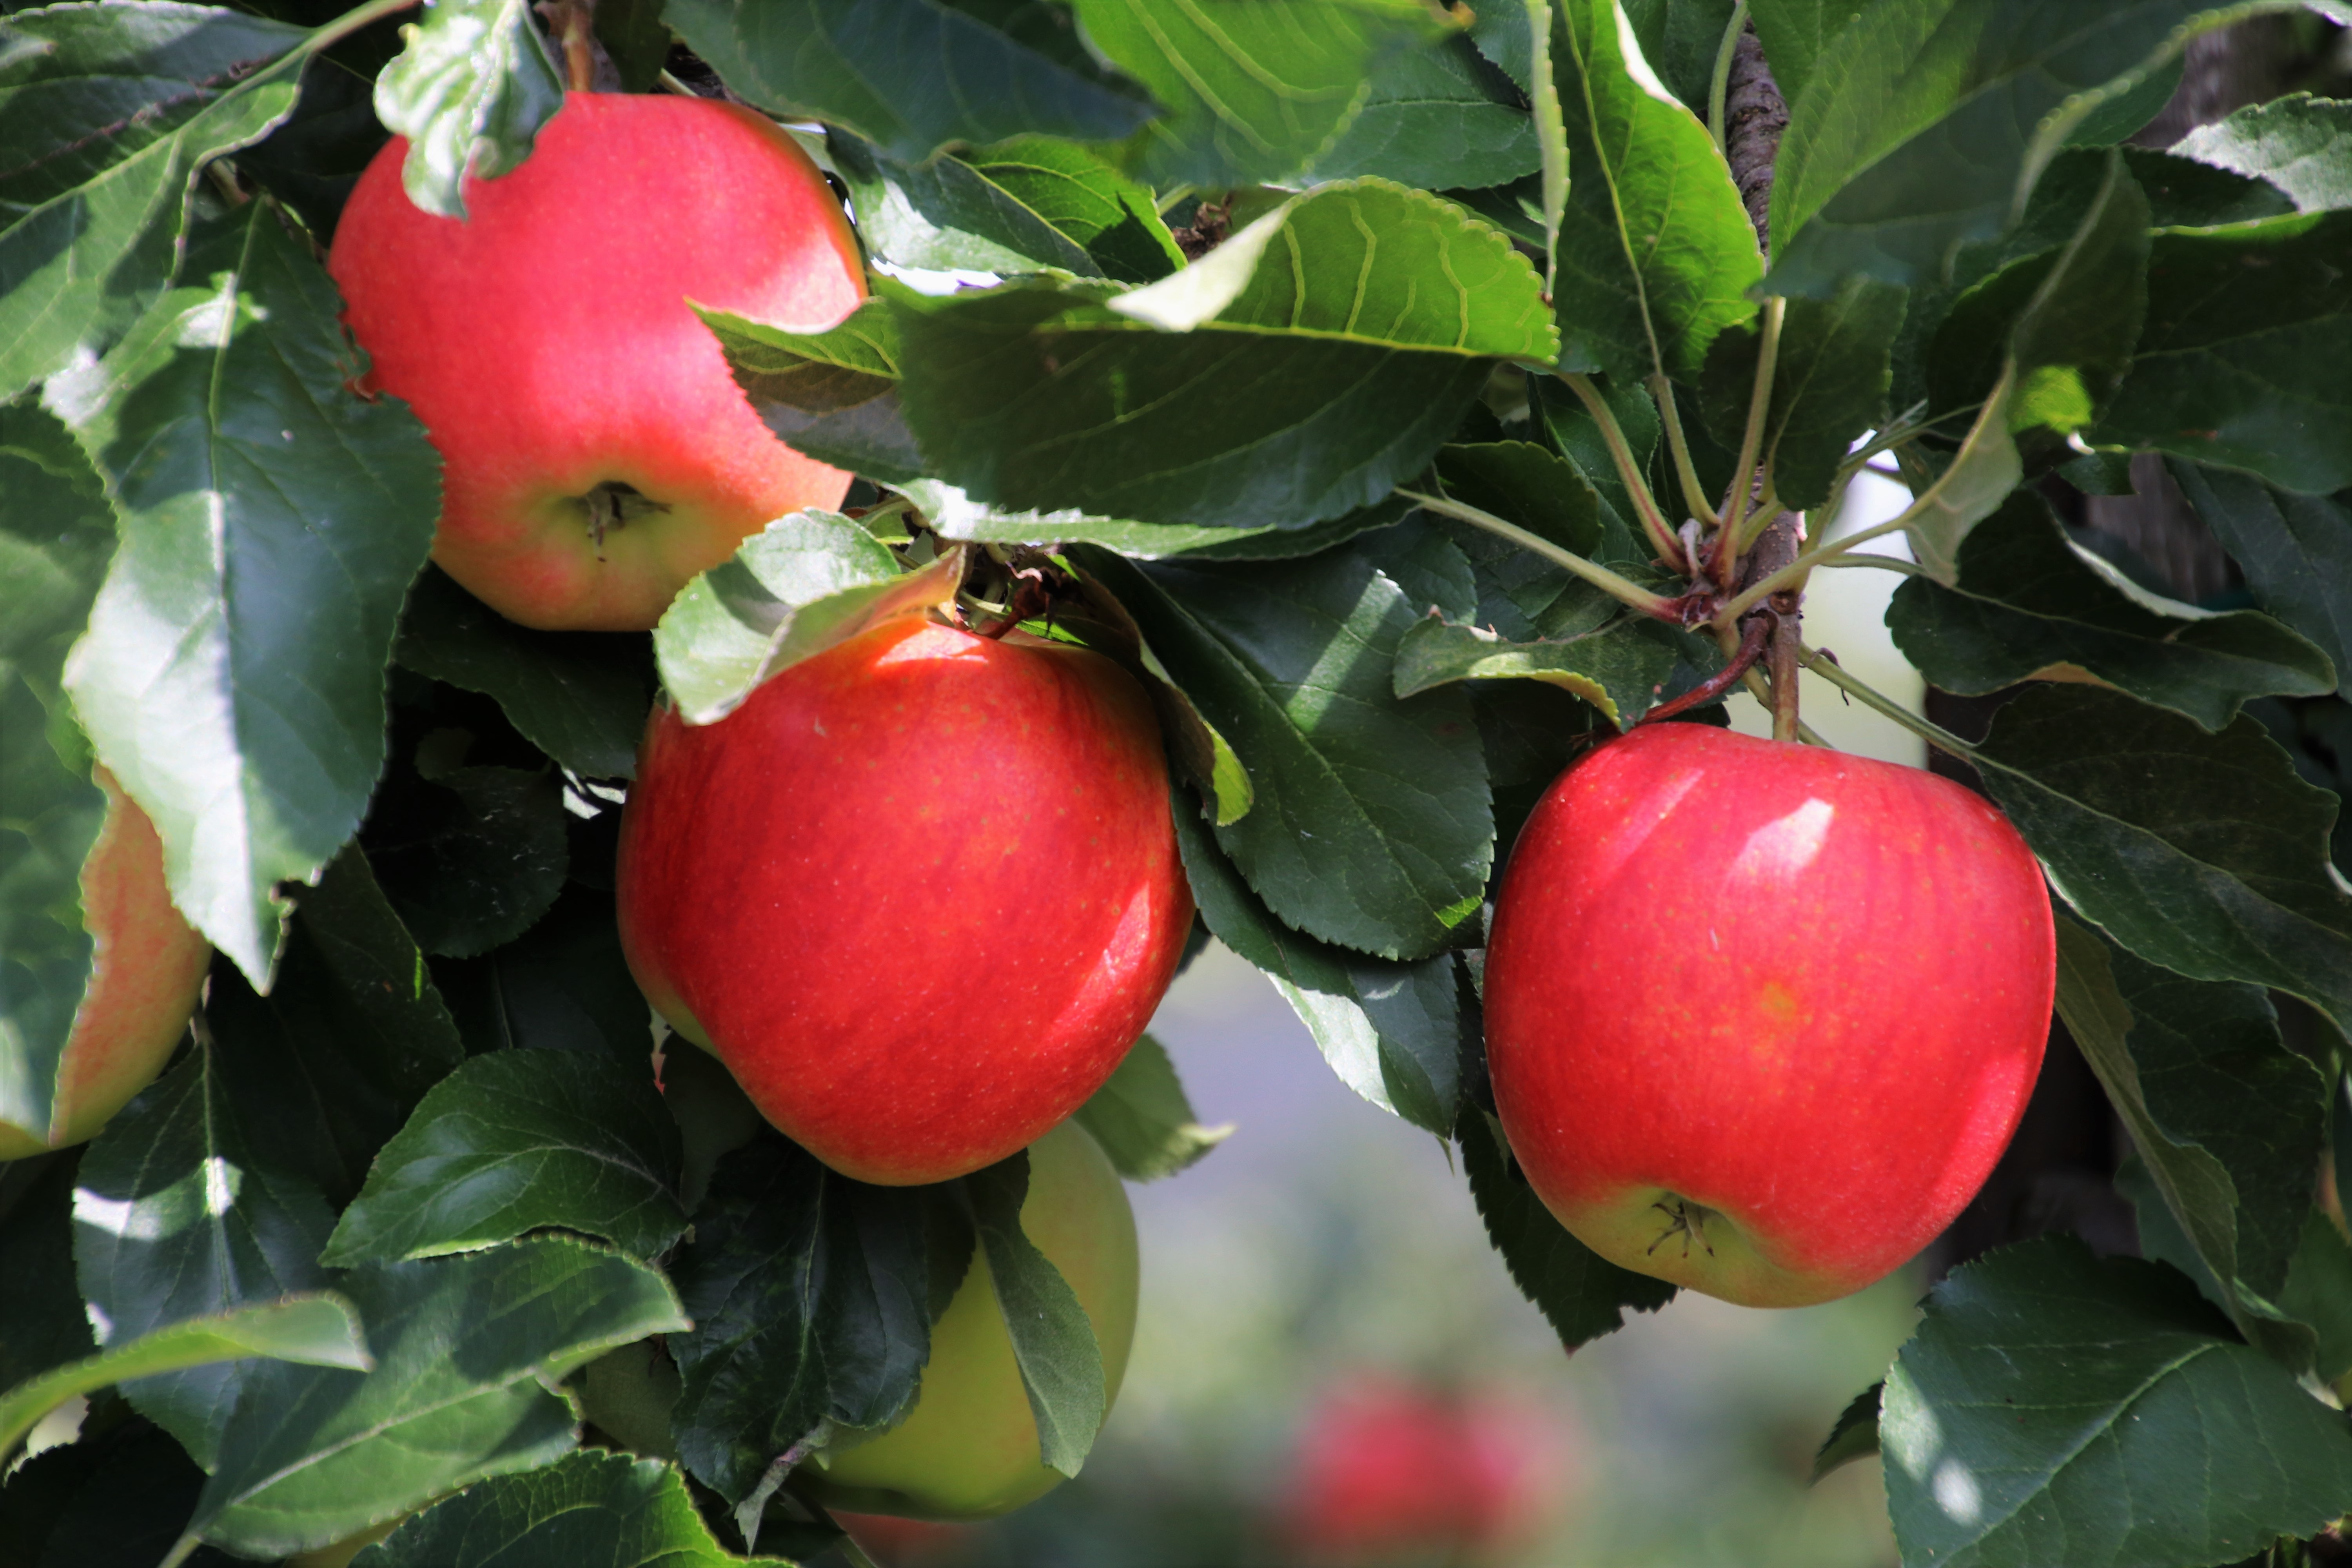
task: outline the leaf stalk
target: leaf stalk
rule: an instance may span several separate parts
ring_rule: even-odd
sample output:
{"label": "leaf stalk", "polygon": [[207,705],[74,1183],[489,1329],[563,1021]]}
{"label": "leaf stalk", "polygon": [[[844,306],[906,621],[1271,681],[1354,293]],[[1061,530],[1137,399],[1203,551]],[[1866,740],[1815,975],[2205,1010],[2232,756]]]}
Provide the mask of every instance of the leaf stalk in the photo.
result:
{"label": "leaf stalk", "polygon": [[1588,376],[1572,373],[1556,373],[1578,397],[1599,427],[1613,464],[1638,512],[1646,536],[1662,559],[1671,564],[1687,566],[1683,550],[1674,530],[1668,526],[1639,468],[1615,416]]}
{"label": "leaf stalk", "polygon": [[[1737,584],[1739,554],[1745,540],[1743,532],[1769,415],[1786,301],[1776,296],[1767,300],[1763,310],[1762,334],[1748,411],[1734,470],[1731,493],[1727,497],[1714,563],[1717,582],[1727,592]],[[1759,507],[1758,514],[1769,518],[1774,514]]]}
{"label": "leaf stalk", "polygon": [[1434,512],[1475,526],[1512,542],[1593,584],[1632,608],[1670,623],[1680,624],[1681,618],[1671,602],[1625,577],[1493,514],[1446,497],[1401,488],[1397,493]]}
{"label": "leaf stalk", "polygon": [[1670,379],[1661,372],[1648,378],[1648,384],[1660,412],[1678,479],[1691,517],[1711,530],[1718,524],[1718,516],[1706,496],[1691,458]]}

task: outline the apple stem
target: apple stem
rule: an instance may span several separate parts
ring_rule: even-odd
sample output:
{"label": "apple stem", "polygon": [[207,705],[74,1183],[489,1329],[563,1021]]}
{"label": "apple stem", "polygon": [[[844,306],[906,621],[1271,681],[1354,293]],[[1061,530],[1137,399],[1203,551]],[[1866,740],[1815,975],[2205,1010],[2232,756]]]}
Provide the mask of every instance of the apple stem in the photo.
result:
{"label": "apple stem", "polygon": [[1800,741],[1800,659],[1801,651],[1800,595],[1791,593],[1773,595],[1772,632],[1769,659],[1772,694],[1772,739],[1792,743]]}

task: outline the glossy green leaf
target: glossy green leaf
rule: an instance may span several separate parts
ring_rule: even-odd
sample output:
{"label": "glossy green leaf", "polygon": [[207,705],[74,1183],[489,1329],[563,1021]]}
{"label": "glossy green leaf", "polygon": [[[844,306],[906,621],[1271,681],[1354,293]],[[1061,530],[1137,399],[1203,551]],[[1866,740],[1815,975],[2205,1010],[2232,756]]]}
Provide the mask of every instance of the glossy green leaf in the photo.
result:
{"label": "glossy green leaf", "polygon": [[1186,259],[1157,211],[1152,191],[1105,163],[1085,148],[1045,137],[1024,137],[1000,143],[971,155],[967,160],[992,183],[1084,248],[1100,275],[1125,283],[1150,282],[1183,266]]}
{"label": "glossy green leaf", "polygon": [[936,479],[913,479],[894,487],[916,505],[927,525],[947,539],[988,543],[1092,543],[1137,560],[1185,559],[1200,560],[1281,559],[1310,555],[1364,532],[1395,523],[1407,505],[1395,498],[1309,528],[1231,528],[1145,522],[1121,518],[1097,516],[1073,510],[1008,511],[974,500],[961,489]]}
{"label": "glossy green leaf", "polygon": [[265,1136],[270,1161],[307,1178],[339,1207],[358,1192],[373,1157],[431,1087],[464,1059],[465,1047],[419,948],[383,898],[362,854],[349,849],[332,862],[317,888],[305,892],[289,931],[278,984],[268,998],[258,997],[240,977],[215,964],[205,1013],[215,1041],[215,1068],[244,1117]]}
{"label": "glossy green leaf", "polygon": [[2310,497],[2276,489],[2250,476],[2176,460],[2167,465],[2188,500],[2243,572],[2255,602],[2320,647],[2333,661],[2339,681],[2352,675],[2352,496]]}
{"label": "glossy green leaf", "polygon": [[1202,919],[1217,940],[1267,974],[1298,1016],[1339,1079],[1367,1100],[1442,1136],[1459,1107],[1462,1020],[1450,954],[1407,963],[1377,960],[1305,936],[1282,923],[1255,897],[1181,795],[1174,810],[1179,846]]}
{"label": "glossy green leaf", "polygon": [[1454,682],[1471,679],[1525,679],[1553,684],[1588,701],[1621,728],[1630,728],[1660,697],[1675,661],[1673,646],[1631,620],[1620,620],[1598,631],[1516,642],[1481,626],[1454,624],[1433,616],[1416,623],[1400,641],[1393,681],[1400,697],[1409,697]]}
{"label": "glossy green leaf", "polygon": [[87,748],[58,687],[66,657],[89,612],[114,545],[112,520],[98,477],[64,427],[36,405],[23,401],[0,407],[0,796],[8,804],[0,816],[0,1121],[26,1131],[49,1128],[64,1048],[90,972],[94,944],[83,926],[79,874],[106,811],[103,794],[89,776]]}
{"label": "glossy green leaf", "polygon": [[1429,46],[1392,54],[1374,68],[1363,107],[1336,144],[1316,161],[1312,177],[1318,182],[1373,174],[1427,190],[1465,190],[1505,184],[1536,172],[1540,163],[1530,116],[1508,78],[1482,57],[1467,37],[1456,35]]}
{"label": "glossy green leaf", "polygon": [[207,1317],[183,1320],[84,1360],[58,1367],[0,1394],[0,1458],[6,1458],[42,1415],[74,1395],[90,1394],[114,1384],[226,1361],[262,1357],[326,1368],[365,1368],[370,1363],[351,1303],[339,1295],[320,1293],[287,1298]]}
{"label": "glossy green leaf", "polygon": [[2297,92],[2268,102],[2249,105],[2219,122],[2195,127],[2169,150],[2175,154],[2267,182],[2287,194],[2300,212],[2334,211],[2352,207],[2352,100],[2317,99]]}
{"label": "glossy green leaf", "polygon": [[[1866,278],[1853,278],[1827,300],[1792,299],[1786,307],[1760,453],[1782,506],[1802,511],[1828,502],[1837,472],[1858,437],[1884,424],[1891,374],[1889,360],[1906,310],[1906,291]],[[1702,375],[1700,411],[1709,434],[1727,449],[1738,450],[1746,426],[1760,347],[1760,332],[1751,324],[1727,330],[1714,341]]]}
{"label": "glossy green leaf", "polygon": [[878,1188],[841,1177],[782,1139],[768,1135],[720,1161],[709,1196],[697,1212],[694,1240],[672,1267],[693,1329],[668,1341],[684,1379],[674,1422],[678,1451],[688,1469],[734,1503],[751,1496],[776,1460],[804,1456],[841,1427],[881,1428],[910,1408],[929,1351],[935,1232],[961,1225],[937,1188]]}
{"label": "glossy green leaf", "polygon": [[1878,1455],[1880,1448],[1878,1426],[1884,1387],[1883,1381],[1860,1393],[1841,1413],[1814,1457],[1811,1479],[1817,1482],[1827,1474],[1849,1462]]}
{"label": "glossy green leaf", "polygon": [[689,723],[709,723],[726,716],[766,678],[901,610],[945,600],[954,588],[945,560],[918,573],[903,574],[891,552],[870,533],[838,514],[808,510],[778,520],[743,542],[733,558],[693,579],[673,602],[655,631],[655,648],[666,691]]}
{"label": "glossy green leaf", "polygon": [[1125,138],[1150,117],[1151,108],[1115,82],[1067,36],[1066,24],[1040,7],[1024,29],[1010,10],[992,14],[921,0],[669,0],[664,16],[670,27],[740,96],[786,118],[815,119],[853,131],[899,161],[919,164],[946,145],[990,143],[1032,133],[1097,142]]}
{"label": "glossy green leaf", "polygon": [[1070,1284],[1026,1236],[1020,1223],[1030,1175],[1025,1151],[963,1179],[971,1204],[974,1229],[1033,1414],[1043,1464],[1068,1477],[1079,1473],[1108,1409],[1104,1366],[1091,1322]]}
{"label": "glossy green leaf", "polygon": [[416,673],[496,699],[518,731],[563,766],[586,778],[633,777],[635,751],[651,701],[653,676],[646,640],[636,635],[532,631],[491,611],[436,568],[428,567],[410,590],[394,651],[395,661]]}
{"label": "glossy green leaf", "polygon": [[1600,369],[1636,384],[1654,373],[1696,381],[1717,333],[1755,314],[1748,291],[1763,271],[1756,237],[1735,184],[1705,124],[1666,89],[1635,47],[1612,0],[1558,0],[1552,10],[1551,62],[1568,134],[1572,177],[1554,294],[1563,339],[1560,364],[1570,370]]}
{"label": "glossy green leaf", "polygon": [[2221,730],[2247,699],[2265,693],[2311,697],[2335,689],[2336,676],[2323,652],[2265,614],[2251,611],[2205,612],[2137,590],[2100,559],[2072,544],[2040,497],[2021,490],[1974,530],[1960,549],[1958,584],[1949,589],[1927,578],[1910,578],[1897,588],[1885,616],[1898,647],[1935,687],[1966,695],[1984,695],[2030,679],[2093,679],[2186,714],[2209,730]]}
{"label": "glossy green leaf", "polygon": [[581,1450],[541,1469],[493,1478],[425,1510],[353,1561],[353,1568],[506,1568],[523,1562],[592,1563],[603,1568],[792,1568],[782,1558],[740,1558],[723,1548],[697,1510],[684,1479],[673,1466],[625,1454]]}
{"label": "glossy green leaf", "polygon": [[1136,155],[1139,176],[1158,189],[1186,184],[1208,191],[1297,176],[1326,153],[1362,110],[1370,92],[1368,79],[1382,58],[1434,37],[1440,28],[1430,9],[1411,0],[1215,0],[1174,9],[1141,0],[1076,0],[1075,11],[1089,42],[1119,68],[1149,89],[1163,112],[1143,128]]}
{"label": "glossy green leaf", "polygon": [[1217,840],[1273,912],[1304,932],[1388,958],[1423,958],[1440,950],[1477,906],[1493,851],[1492,816],[1475,731],[1462,694],[1439,690],[1400,702],[1391,689],[1397,643],[1415,617],[1404,595],[1356,545],[1299,562],[1137,567],[1093,547],[1073,547],[1074,559],[1118,596],[1177,683],[1235,751],[1255,791],[1249,815],[1216,829]]}
{"label": "glossy green leaf", "polygon": [[467,216],[461,188],[466,176],[492,179],[521,165],[542,126],[563,106],[564,79],[537,26],[530,0],[436,0],[421,21],[403,28],[405,48],[377,77],[373,102],[383,125],[410,142],[403,164],[403,189],[419,208],[444,217],[461,219]]}
{"label": "glossy green leaf", "polygon": [[295,86],[283,68],[272,68],[302,40],[301,30],[219,8],[165,2],[139,5],[68,5],[14,12],[0,22],[0,143],[12,151],[0,178],[0,403],[85,354],[104,352],[163,291],[177,268],[193,182],[206,160],[260,140],[294,108]]}
{"label": "glossy green leaf", "polygon": [[2059,923],[2059,1009],[2074,1040],[2105,1088],[2157,1188],[2210,1277],[2223,1284],[2219,1302],[2252,1341],[2282,1359],[2308,1365],[2309,1337],[2281,1335],[2264,1307],[2284,1291],[2309,1205],[2325,1120],[2325,1079],[2284,1045],[2273,1007],[2259,988],[2245,984],[2189,981],[2113,946],[2083,926],[2063,917]]}
{"label": "glossy green leaf", "polygon": [[1989,791],[2033,847],[2056,889],[2076,910],[2138,956],[2196,980],[2242,980],[2298,994],[2342,1023],[2352,1018],[2352,897],[2330,876],[2326,837],[2337,808],[2334,797],[2299,780],[2284,752],[2244,714],[2215,735],[2188,719],[2099,688],[2069,685],[2032,688],[2004,708],[1974,757]]}
{"label": "glossy green leaf", "polygon": [[522,1240],[471,1256],[353,1268],[340,1282],[364,1321],[375,1364],[370,1373],[273,1365],[249,1379],[189,1527],[190,1534],[247,1555],[286,1554],[340,1541],[473,1480],[546,1464],[576,1445],[572,1406],[545,1386],[603,1352],[656,1332],[680,1333],[688,1327],[667,1280],[635,1260],[567,1239]]}
{"label": "glossy green leaf", "polygon": [[1570,1351],[1622,1327],[1627,1310],[1654,1311],[1675,1296],[1675,1285],[1623,1269],[1600,1258],[1560,1226],[1542,1204],[1512,1161],[1498,1122],[1488,1112],[1469,1107],[1455,1129],[1471,1192],[1490,1241],[1522,1293],[1537,1306]]}
{"label": "glossy green leaf", "polygon": [[834,165],[848,188],[859,236],[871,254],[893,267],[1017,274],[1054,269],[1079,276],[1099,276],[1099,269],[1085,247],[972,165],[954,158],[937,158],[917,165],[890,160],[861,139],[836,130],[826,142]]}
{"label": "glossy green leaf", "polygon": [[2213,232],[2158,234],[2151,245],[2147,321],[2122,386],[2089,438],[2095,444],[2151,447],[2198,461],[2249,470],[2281,488],[2315,495],[2352,484],[2352,278],[2342,258],[2352,250],[2352,211],[2287,216]]}
{"label": "glossy green leaf", "polygon": [[574,1052],[509,1050],[472,1058],[429,1091],[401,1131],[381,1151],[357,1199],[345,1210],[323,1252],[331,1267],[425,1258],[488,1247],[541,1228],[559,1227],[606,1239],[635,1257],[653,1258],[677,1240],[687,1222],[676,1191],[681,1152],[677,1127],[654,1084],[650,1068]]}
{"label": "glossy green leaf", "polygon": [[2096,1259],[2067,1236],[2024,1243],[1955,1270],[1928,1298],[1926,1319],[1888,1374],[1879,1425],[1891,1518],[1905,1559],[1967,1568],[2023,1568],[2063,1560],[2072,1568],[2143,1568],[2238,1562],[2282,1534],[2307,1535],[2352,1504],[2352,1434],[2339,1414],[2304,1393],[2290,1374],[2237,1340],[2179,1273],[2132,1258]]}
{"label": "glossy green leaf", "polygon": [[1188,1169],[1235,1130],[1231,1122],[1210,1128],[1200,1123],[1164,1047],[1148,1034],[1139,1037],[1108,1080],[1075,1113],[1076,1120],[1091,1134],[1123,1177],[1134,1181],[1152,1181]]}
{"label": "glossy green leaf", "polygon": [[853,408],[895,391],[899,374],[898,335],[886,292],[866,300],[845,320],[821,332],[801,331],[716,310],[702,310],[698,312],[718,338],[738,384],[755,405],[780,405],[809,414],[827,414]]}
{"label": "glossy green leaf", "polygon": [[[206,1046],[117,1115],[82,1157],[74,1198],[77,1279],[111,1346],[190,1319],[213,1317],[331,1285],[319,1255],[335,1219],[317,1188],[255,1153],[254,1132],[267,1142],[269,1128],[248,1130]],[[230,1362],[126,1384],[123,1392],[140,1412],[173,1435],[200,1464],[210,1465],[249,1367]]]}
{"label": "glossy green leaf", "polygon": [[437,459],[413,415],[393,400],[363,401],[346,389],[351,360],[334,289],[307,246],[257,201],[207,231],[187,258],[186,284],[169,294],[103,362],[47,389],[110,481],[123,537],[66,680],[100,756],[158,826],[175,902],[260,987],[268,984],[285,907],[275,884],[314,875],[356,827],[383,759],[383,672],[407,585],[425,561],[437,509]]}

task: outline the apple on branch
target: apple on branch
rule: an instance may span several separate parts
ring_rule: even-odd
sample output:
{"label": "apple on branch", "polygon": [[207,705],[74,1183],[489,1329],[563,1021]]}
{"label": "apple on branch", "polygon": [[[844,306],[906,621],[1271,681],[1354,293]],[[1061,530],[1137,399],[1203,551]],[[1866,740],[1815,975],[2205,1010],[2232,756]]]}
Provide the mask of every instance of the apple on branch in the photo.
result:
{"label": "apple on branch", "polygon": [[814,330],[835,324],[864,297],[860,255],[838,201],[809,158],[775,125],[740,106],[684,98],[572,93],[541,131],[531,156],[510,174],[465,183],[466,220],[446,219],[415,207],[400,184],[406,142],[394,138],[366,168],[343,211],[329,260],[353,335],[373,362],[362,384],[409,402],[444,459],[444,497],[433,558],[459,583],[512,620],[541,628],[649,629],[686,581],[728,558],[745,536],[796,508],[837,506],[850,477],[787,448],[763,425],[732,379],[719,346],[687,301]]}
{"label": "apple on branch", "polygon": [[1604,743],[1554,784],[1523,829],[1496,900],[1483,999],[1496,1111],[1528,1182],[1565,1226],[1607,1260],[1745,1305],[1797,1306],[1850,1294],[1908,1260],[1974,1196],[2009,1142],[2037,1080],[2056,982],[2053,913],[2036,858],[1997,809],[1952,783],[1915,769],[1685,723],[1656,723]]}

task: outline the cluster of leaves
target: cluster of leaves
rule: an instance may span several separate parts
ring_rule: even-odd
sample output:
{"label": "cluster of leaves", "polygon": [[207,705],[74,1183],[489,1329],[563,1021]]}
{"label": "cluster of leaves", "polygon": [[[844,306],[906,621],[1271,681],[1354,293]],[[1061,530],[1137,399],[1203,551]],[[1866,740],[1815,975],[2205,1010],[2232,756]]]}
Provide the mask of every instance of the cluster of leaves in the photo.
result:
{"label": "cluster of leaves", "polygon": [[[1901,648],[1939,688],[1979,694],[2032,682],[1965,755],[2037,852],[2063,901],[2060,1007],[2140,1150],[2131,1182],[2149,1263],[2034,1242],[1958,1272],[1828,1457],[1884,1442],[1890,1507],[1907,1562],[2231,1562],[2352,1509],[2352,1431],[2303,1386],[2352,1371],[2352,1247],[2313,1195],[2352,1021],[2352,899],[2328,846],[2352,746],[2336,679],[2352,656],[2352,124],[2342,103],[2297,99],[2246,111],[2165,153],[2117,146],[2164,101],[2186,39],[2246,8],[2036,0],[1496,0],[1465,30],[1412,0],[1097,0],[1018,8],[919,0],[610,3],[597,28],[625,84],[651,86],[675,36],[737,96],[809,132],[877,270],[870,302],[835,329],[708,317],[743,387],[784,442],[861,476],[864,515],[786,518],[685,593],[655,638],[524,632],[426,569],[437,469],[404,408],[362,399],[318,250],[352,173],[394,127],[420,205],[462,211],[462,174],[513,168],[561,97],[544,41],[520,0],[440,0],[395,57],[381,0],[340,16],[99,0],[9,15],[1,62],[0,359],[0,1117],[40,1126],[89,956],[74,879],[99,818],[94,755],[158,823],[176,900],[222,953],[192,1047],[89,1149],[0,1176],[0,1380],[26,1406],[114,1382],[76,1444],[37,1457],[0,1494],[0,1521],[60,1563],[131,1538],[264,1555],[311,1548],[488,1477],[375,1549],[377,1563],[466,1563],[564,1523],[640,1559],[711,1561],[776,1518],[782,1461],[904,1411],[936,1309],[1021,1182],[895,1195],[830,1176],[676,1055],[667,1096],[646,1079],[646,1021],[612,932],[611,829],[655,677],[700,721],[923,577],[1035,551],[1066,587],[1054,629],[1113,651],[1150,680],[1180,767],[1179,839],[1207,931],[1274,978],[1342,1079],[1368,1100],[1455,1142],[1496,1250],[1571,1346],[1668,1293],[1586,1252],[1517,1178],[1485,1089],[1476,1002],[1483,910],[1518,821],[1580,742],[1699,684],[1722,662],[1715,642],[1625,609],[1608,584],[1672,592],[1644,525],[1653,495],[1744,492],[1748,449],[1780,504],[1826,518],[1871,447],[1901,467],[1916,570],[1889,616]],[[2112,566],[2053,510],[2121,489],[2129,453],[2155,452],[2244,573],[2244,608],[2180,605]],[[1722,61],[1746,13],[1790,108],[1762,246],[1720,151]],[[1087,1115],[1131,1173],[1164,1172],[1206,1146],[1162,1058],[1144,1047]],[[944,268],[1000,281],[932,296],[891,275]],[[581,1418],[646,1461],[572,1451]]]}

